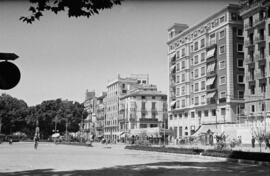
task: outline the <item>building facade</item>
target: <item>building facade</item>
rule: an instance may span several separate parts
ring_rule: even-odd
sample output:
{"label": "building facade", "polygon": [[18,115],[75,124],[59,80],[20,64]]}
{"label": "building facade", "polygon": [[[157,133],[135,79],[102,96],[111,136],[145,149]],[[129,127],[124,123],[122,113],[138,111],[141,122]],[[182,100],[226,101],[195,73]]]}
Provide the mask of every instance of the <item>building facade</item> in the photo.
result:
{"label": "building facade", "polygon": [[143,133],[149,137],[154,137],[156,138],[162,136],[163,132],[162,129],[166,128],[167,120],[167,95],[160,92],[155,85],[141,85],[128,92],[127,94],[120,97],[121,102],[120,105],[120,119],[119,117],[120,125],[120,131],[122,135],[120,137],[124,138],[128,135],[129,136],[134,136],[139,135]]}
{"label": "building facade", "polygon": [[242,1],[241,15],[244,21],[244,32],[245,46],[244,50],[245,54],[245,76],[246,80],[245,95],[245,117],[250,120],[258,119],[263,120],[268,116],[270,116],[270,2],[266,0],[248,0]]}
{"label": "building facade", "polygon": [[201,125],[206,124],[235,123],[238,119],[239,109],[244,109],[244,92],[245,88],[244,77],[244,63],[243,36],[243,22],[239,14],[240,5],[229,5],[194,26],[190,27],[184,24],[175,24],[168,29],[169,38],[167,43],[168,47],[169,75],[169,128],[174,131],[174,138],[189,136],[193,134]]}
{"label": "building facade", "polygon": [[105,139],[113,141],[119,140],[120,136],[119,110],[120,102],[120,97],[126,94],[127,94],[128,90],[132,89],[134,86],[142,84],[149,84],[149,79],[148,75],[134,75],[136,74],[132,75],[130,76],[132,77],[122,78],[119,74],[115,80],[109,82],[107,86],[107,96],[105,100],[104,99],[105,105],[105,116],[104,133]]}
{"label": "building facade", "polygon": [[91,138],[97,139],[103,137],[104,133],[104,125],[105,113],[105,109],[104,100],[106,96],[106,92],[103,92],[101,95],[97,96],[96,95],[95,91],[90,91],[90,93],[87,89],[86,94],[86,95],[84,103],[84,107],[87,113],[88,114],[86,119],[83,120],[83,126],[82,130],[84,134],[83,135],[86,140],[90,139]]}

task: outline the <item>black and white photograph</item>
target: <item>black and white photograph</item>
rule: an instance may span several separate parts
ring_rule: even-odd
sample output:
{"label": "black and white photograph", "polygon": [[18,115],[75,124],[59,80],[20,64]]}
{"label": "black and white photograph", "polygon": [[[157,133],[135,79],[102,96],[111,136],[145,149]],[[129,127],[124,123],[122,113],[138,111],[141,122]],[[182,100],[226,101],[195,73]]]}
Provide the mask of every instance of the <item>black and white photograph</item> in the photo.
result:
{"label": "black and white photograph", "polygon": [[270,176],[270,0],[0,0],[0,176],[197,176]]}

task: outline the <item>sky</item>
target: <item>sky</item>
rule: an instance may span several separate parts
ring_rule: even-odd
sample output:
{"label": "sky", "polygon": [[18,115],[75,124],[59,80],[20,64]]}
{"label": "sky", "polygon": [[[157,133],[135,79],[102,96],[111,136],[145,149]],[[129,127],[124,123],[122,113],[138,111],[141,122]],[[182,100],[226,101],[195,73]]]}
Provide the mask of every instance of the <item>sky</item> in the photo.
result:
{"label": "sky", "polygon": [[239,0],[127,0],[123,2],[121,6],[116,6],[111,9],[101,11],[99,15],[96,15],[89,18],[68,18],[65,12],[57,15],[49,13],[45,13],[43,17],[38,21],[31,24],[27,24],[18,20],[22,16],[29,15],[28,9],[30,5],[27,1],[4,1],[0,0],[0,52],[13,52],[20,56],[14,63],[18,66],[21,72],[21,79],[18,85],[13,89],[6,91],[0,90],[0,94],[6,93],[19,99],[23,99],[30,106],[38,104],[45,100],[61,98],[81,102],[85,101],[84,100],[86,90],[94,90],[98,93],[105,91],[108,81],[116,78],[118,73],[123,77],[133,74],[149,74],[150,84],[156,84],[159,90],[165,93],[168,91],[168,73],[167,48],[166,44],[168,37],[167,29],[174,23],[183,23],[191,26],[197,23],[223,8],[230,3],[236,4]]}

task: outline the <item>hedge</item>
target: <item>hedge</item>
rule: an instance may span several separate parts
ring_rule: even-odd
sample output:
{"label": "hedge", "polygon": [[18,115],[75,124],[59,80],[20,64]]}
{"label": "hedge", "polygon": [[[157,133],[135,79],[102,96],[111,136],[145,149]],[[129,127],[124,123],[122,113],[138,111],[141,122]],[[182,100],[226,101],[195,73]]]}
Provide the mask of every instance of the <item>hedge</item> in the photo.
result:
{"label": "hedge", "polygon": [[138,150],[148,151],[159,152],[173,153],[184,154],[201,155],[205,156],[220,157],[234,159],[241,159],[250,160],[261,161],[270,162],[270,153],[249,152],[238,151],[226,150],[217,150],[213,149],[209,150],[205,150],[197,148],[183,148],[163,147],[158,147],[142,146],[134,145],[132,146],[126,146],[125,149]]}

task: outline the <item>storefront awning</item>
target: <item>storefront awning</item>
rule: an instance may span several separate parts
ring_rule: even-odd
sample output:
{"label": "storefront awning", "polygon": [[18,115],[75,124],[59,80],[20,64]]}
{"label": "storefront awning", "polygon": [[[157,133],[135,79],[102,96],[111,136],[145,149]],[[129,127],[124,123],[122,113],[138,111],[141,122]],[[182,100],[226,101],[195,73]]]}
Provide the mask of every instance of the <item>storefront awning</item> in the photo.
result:
{"label": "storefront awning", "polygon": [[206,59],[213,57],[215,53],[215,48],[212,49],[208,51],[207,50]]}
{"label": "storefront awning", "polygon": [[206,86],[209,86],[213,84],[215,80],[215,77],[214,77],[207,79],[206,84]]}
{"label": "storefront awning", "polygon": [[212,98],[215,96],[216,92],[210,92],[212,93],[208,93],[206,96],[207,99]]}
{"label": "storefront awning", "polygon": [[170,107],[175,106],[176,102],[177,101],[172,101],[170,105],[172,106]]}
{"label": "storefront awning", "polygon": [[173,72],[175,70],[176,66],[177,65],[174,65],[170,67],[170,71]]}

